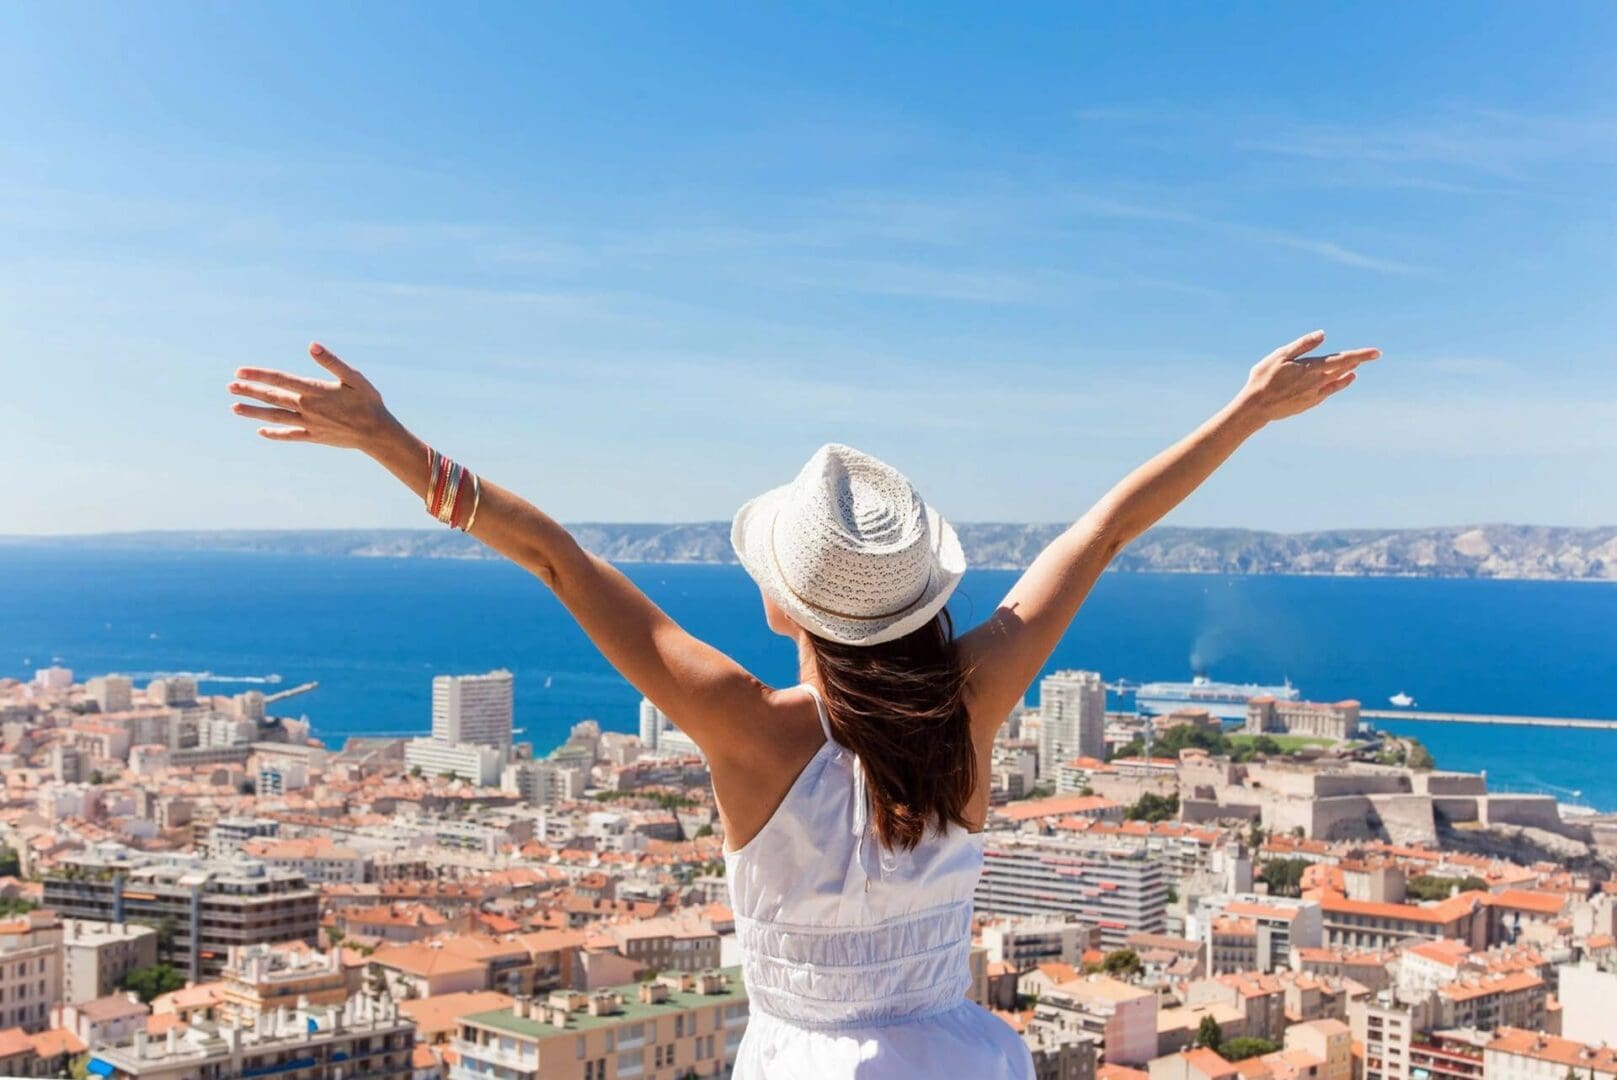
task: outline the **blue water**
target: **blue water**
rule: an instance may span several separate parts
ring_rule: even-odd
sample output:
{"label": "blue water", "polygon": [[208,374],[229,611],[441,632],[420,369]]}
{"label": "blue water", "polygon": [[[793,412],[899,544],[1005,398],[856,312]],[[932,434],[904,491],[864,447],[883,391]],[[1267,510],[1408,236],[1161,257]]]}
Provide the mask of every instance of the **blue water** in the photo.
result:
{"label": "blue water", "polygon": [[[517,723],[541,750],[561,741],[569,724],[590,715],[610,729],[634,730],[638,697],[597,655],[551,594],[521,571],[502,562],[368,559],[215,553],[82,552],[0,547],[0,675],[24,676],[58,656],[79,674],[188,670],[251,678],[277,672],[286,686],[317,679],[319,690],[283,703],[280,713],[307,715],[328,742],[354,734],[407,734],[427,729],[432,675],[507,667],[516,673]],[[1374,708],[1402,689],[1433,711],[1616,717],[1611,661],[1617,656],[1617,586],[1567,583],[1106,574],[1063,641],[1049,667],[1083,667],[1134,680],[1186,678],[1198,662],[1217,679],[1274,682],[1288,676],[1310,700],[1357,698]],[[1494,788],[1538,791],[1617,810],[1617,732],[1406,723],[1387,726],[1421,737],[1444,767],[1487,770]],[[764,628],[755,588],[737,567],[657,565],[626,570],[673,617],[777,686],[795,680],[795,651]],[[990,610],[1016,576],[1010,571],[972,571],[963,581],[953,607],[959,624],[972,625]],[[249,684],[206,684],[210,692],[238,692]]]}

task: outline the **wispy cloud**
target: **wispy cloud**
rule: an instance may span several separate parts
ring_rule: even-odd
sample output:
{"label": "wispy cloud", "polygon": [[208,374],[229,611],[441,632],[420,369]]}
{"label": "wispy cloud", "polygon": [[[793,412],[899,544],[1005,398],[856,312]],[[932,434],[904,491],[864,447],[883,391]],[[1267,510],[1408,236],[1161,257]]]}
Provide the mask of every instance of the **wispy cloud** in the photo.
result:
{"label": "wispy cloud", "polygon": [[1182,225],[1219,232],[1257,244],[1306,253],[1337,264],[1384,274],[1413,275],[1432,273],[1431,269],[1399,260],[1365,253],[1335,242],[1275,229],[1215,218],[1169,206],[1154,206],[1127,202],[1081,193],[1068,193],[1064,203],[1077,212],[1105,218],[1140,220]]}

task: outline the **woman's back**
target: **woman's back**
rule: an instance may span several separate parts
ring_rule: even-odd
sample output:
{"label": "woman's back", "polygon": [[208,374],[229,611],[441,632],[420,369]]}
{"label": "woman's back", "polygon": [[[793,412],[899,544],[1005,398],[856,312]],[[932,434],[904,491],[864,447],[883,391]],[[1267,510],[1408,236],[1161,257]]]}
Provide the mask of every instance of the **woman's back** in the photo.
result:
{"label": "woman's back", "polygon": [[856,756],[835,741],[819,693],[805,684],[815,700],[827,741],[806,765],[767,824],[740,849],[725,856],[752,1017],[736,1066],[737,1077],[907,1077],[956,1075],[1016,1078],[1032,1076],[1029,1053],[1009,1026],[967,1000],[972,899],[982,864],[981,835],[955,826],[931,833],[912,851],[888,851],[878,842],[870,825],[864,769]]}

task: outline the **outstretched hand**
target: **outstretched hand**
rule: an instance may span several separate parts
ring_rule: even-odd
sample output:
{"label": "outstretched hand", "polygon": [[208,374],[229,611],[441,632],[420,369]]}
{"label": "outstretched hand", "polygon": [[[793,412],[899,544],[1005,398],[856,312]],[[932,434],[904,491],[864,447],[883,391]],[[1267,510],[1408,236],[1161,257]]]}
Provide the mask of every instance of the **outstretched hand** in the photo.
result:
{"label": "outstretched hand", "polygon": [[1353,383],[1357,366],[1381,357],[1380,349],[1364,348],[1321,356],[1304,355],[1324,341],[1325,331],[1314,331],[1271,353],[1253,366],[1238,401],[1254,409],[1265,421],[1282,419],[1308,410]]}
{"label": "outstretched hand", "polygon": [[334,377],[336,381],[315,379],[257,367],[240,367],[228,388],[232,394],[266,404],[255,405],[237,401],[231,406],[234,414],[274,425],[258,428],[259,435],[277,441],[311,442],[337,447],[366,449],[398,426],[375,387],[360,373],[316,342],[309,346],[310,356]]}

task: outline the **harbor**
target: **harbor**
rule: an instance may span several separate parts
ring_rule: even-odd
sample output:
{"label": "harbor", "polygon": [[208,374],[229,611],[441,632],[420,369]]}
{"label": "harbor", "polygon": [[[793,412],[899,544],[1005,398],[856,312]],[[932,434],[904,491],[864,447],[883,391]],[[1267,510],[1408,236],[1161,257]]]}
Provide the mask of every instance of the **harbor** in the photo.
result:
{"label": "harbor", "polygon": [[1498,715],[1419,711],[1402,709],[1371,710],[1363,709],[1360,714],[1362,718],[1370,720],[1407,721],[1446,723],[1586,729],[1591,730],[1617,730],[1617,719]]}

